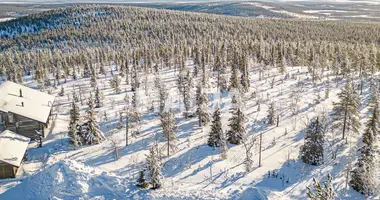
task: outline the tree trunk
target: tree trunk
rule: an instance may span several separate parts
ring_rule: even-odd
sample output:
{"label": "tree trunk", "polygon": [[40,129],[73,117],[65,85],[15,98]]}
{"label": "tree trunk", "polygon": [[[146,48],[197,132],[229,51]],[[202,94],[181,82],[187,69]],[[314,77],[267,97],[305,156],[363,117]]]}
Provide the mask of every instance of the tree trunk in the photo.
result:
{"label": "tree trunk", "polygon": [[260,137],[259,152],[259,167],[261,167],[261,159],[262,145],[262,132],[260,133]]}
{"label": "tree trunk", "polygon": [[167,114],[167,119],[168,129],[167,138],[168,142],[167,151],[167,155],[169,158],[170,154],[170,116],[169,116],[171,112],[169,111]]}
{"label": "tree trunk", "polygon": [[199,117],[198,115],[199,121],[199,127],[202,127],[202,117],[201,112],[198,113]]}
{"label": "tree trunk", "polygon": [[343,132],[342,139],[346,138],[345,137],[346,126],[347,120],[347,116],[348,104],[346,101],[345,110],[344,121],[343,128]]}
{"label": "tree trunk", "polygon": [[119,159],[119,155],[118,150],[115,142],[114,146],[115,144],[114,148],[115,154],[115,160],[118,160]]}
{"label": "tree trunk", "polygon": [[280,117],[281,116],[277,115],[277,125],[275,126],[279,127],[279,123]]}
{"label": "tree trunk", "polygon": [[128,134],[129,130],[129,117],[127,113],[126,120],[126,146],[128,146],[129,140],[128,142],[129,138],[129,132]]}
{"label": "tree trunk", "polygon": [[360,95],[364,94],[363,93],[363,86],[364,82],[365,81],[361,80],[360,87]]}

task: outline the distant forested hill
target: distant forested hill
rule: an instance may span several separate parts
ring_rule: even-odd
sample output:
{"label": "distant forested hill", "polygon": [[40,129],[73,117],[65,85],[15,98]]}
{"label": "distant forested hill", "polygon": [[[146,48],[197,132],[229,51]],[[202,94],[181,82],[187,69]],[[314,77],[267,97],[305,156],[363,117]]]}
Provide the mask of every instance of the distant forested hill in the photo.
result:
{"label": "distant forested hill", "polygon": [[[176,60],[184,52],[193,56],[195,52],[203,52],[212,57],[217,57],[223,51],[227,59],[231,59],[235,56],[250,55],[255,57],[259,62],[276,64],[284,58],[292,63],[303,64],[317,60],[322,63],[328,60],[340,63],[344,62],[345,58],[356,59],[367,59],[371,54],[369,50],[378,48],[380,27],[380,23],[337,22],[331,21],[312,21],[289,19],[256,19],[240,17],[230,17],[217,15],[123,6],[84,5],[52,10],[19,18],[15,20],[0,23],[1,65],[3,74],[9,73],[10,78],[15,77],[14,66],[23,66],[23,71],[37,70],[38,66],[44,65],[52,72],[54,66],[82,64],[110,61],[122,62],[131,57],[148,60],[144,64],[156,62],[160,60],[168,65]],[[66,69],[67,76],[70,70]]]}

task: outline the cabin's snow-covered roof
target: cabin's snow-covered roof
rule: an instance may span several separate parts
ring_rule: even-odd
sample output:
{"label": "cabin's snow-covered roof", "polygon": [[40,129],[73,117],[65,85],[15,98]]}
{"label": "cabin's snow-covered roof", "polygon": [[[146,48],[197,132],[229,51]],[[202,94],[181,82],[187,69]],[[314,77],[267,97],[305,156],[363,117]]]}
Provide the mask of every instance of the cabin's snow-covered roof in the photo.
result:
{"label": "cabin's snow-covered roof", "polygon": [[13,166],[19,167],[21,163],[27,149],[30,139],[21,135],[20,135],[8,130],[5,131],[1,133],[0,134],[0,161],[6,163],[7,163]]}
{"label": "cabin's snow-covered roof", "polygon": [[[20,85],[10,81],[6,81],[0,85],[0,111],[6,112],[10,112],[44,123],[46,123],[50,113],[51,107],[54,101],[55,97],[51,95],[38,91],[22,85]],[[22,93],[22,97],[20,97],[20,88]]]}

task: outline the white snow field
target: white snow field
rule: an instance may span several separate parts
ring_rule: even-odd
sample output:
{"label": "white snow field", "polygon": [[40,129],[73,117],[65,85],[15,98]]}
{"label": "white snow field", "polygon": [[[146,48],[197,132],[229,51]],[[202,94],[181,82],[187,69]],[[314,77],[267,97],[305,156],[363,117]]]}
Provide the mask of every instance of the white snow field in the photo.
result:
{"label": "white snow field", "polygon": [[[333,101],[338,100],[336,95],[345,84],[341,77],[337,77],[324,70],[324,78],[313,85],[306,67],[287,67],[288,78],[280,74],[278,69],[264,69],[251,61],[250,68],[251,90],[244,95],[244,113],[247,117],[246,126],[248,137],[257,137],[254,153],[255,169],[250,173],[246,173],[243,164],[245,154],[244,145],[229,145],[228,158],[224,160],[220,159],[218,148],[214,149],[206,144],[210,125],[199,129],[197,118],[185,119],[180,111],[182,99],[178,94],[176,83],[178,71],[173,69],[160,71],[159,75],[169,91],[171,104],[166,105],[176,112],[175,116],[179,129],[177,133],[178,141],[178,150],[169,157],[163,157],[163,167],[164,185],[162,189],[152,190],[142,190],[135,186],[139,171],[145,167],[148,150],[156,140],[161,145],[165,145],[165,141],[160,139],[162,131],[160,125],[157,102],[153,102],[156,110],[152,112],[148,110],[157,93],[154,87],[154,75],[140,75],[142,83],[138,93],[141,101],[139,108],[143,118],[139,134],[130,138],[129,145],[125,147],[125,128],[116,129],[119,119],[119,111],[124,109],[124,98],[126,94],[132,96],[130,85],[126,85],[122,77],[122,92],[115,95],[108,83],[115,66],[107,67],[107,76],[99,75],[98,85],[105,97],[104,107],[96,109],[97,120],[108,140],[98,145],[82,147],[76,150],[69,144],[68,131],[69,114],[72,89],[82,87],[82,117],[87,107],[86,102],[92,90],[89,78],[62,81],[66,95],[56,97],[53,113],[55,117],[51,121],[50,132],[42,148],[38,148],[36,143],[29,144],[28,159],[23,165],[16,179],[0,180],[0,200],[39,200],[52,199],[56,200],[93,199],[191,199],[282,200],[307,199],[306,190],[314,178],[318,181],[324,180],[329,173],[334,177],[333,184],[338,199],[365,199],[362,195],[346,186],[347,166],[355,160],[350,160],[348,155],[356,155],[356,141],[360,141],[360,135],[349,135],[348,144],[340,140],[341,135],[327,135],[324,165],[316,167],[304,164],[298,159],[299,149],[303,142],[303,130],[309,119],[316,115],[331,111]],[[216,85],[216,74],[209,72],[208,98],[211,112],[216,104],[221,108],[223,129],[227,131],[231,96],[226,91],[220,100]],[[265,124],[268,106],[273,100],[280,115],[279,127]],[[262,166],[258,168],[259,151],[258,136],[263,133]],[[367,85],[362,97],[361,113],[364,121],[368,91]],[[119,151],[119,159],[115,160],[112,141],[116,141]],[[23,77],[28,86],[36,88],[37,84],[29,77]],[[328,78],[330,87],[329,98],[325,99],[325,93]],[[278,177],[268,177],[268,171],[277,171]],[[263,79],[259,81],[259,69],[264,71]],[[338,154],[337,158],[333,160],[331,155],[336,150]],[[187,61],[187,68],[193,68],[192,61]],[[297,100],[297,106],[291,107],[292,99]],[[258,99],[262,102],[259,111],[257,103]],[[60,86],[52,92],[58,94]],[[274,79],[274,85],[271,89],[271,83]],[[194,79],[195,85],[200,80]],[[103,115],[107,112],[107,120]],[[195,88],[192,88],[194,98]]]}
{"label": "white snow field", "polygon": [[8,21],[13,19],[15,18],[0,18],[0,22]]}

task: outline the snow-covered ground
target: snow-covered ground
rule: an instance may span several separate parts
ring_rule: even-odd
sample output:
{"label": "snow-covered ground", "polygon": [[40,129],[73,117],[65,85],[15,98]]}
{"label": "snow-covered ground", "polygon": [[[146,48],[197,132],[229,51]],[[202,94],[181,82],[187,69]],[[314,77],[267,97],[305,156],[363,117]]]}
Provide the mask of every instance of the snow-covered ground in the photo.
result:
{"label": "snow-covered ground", "polygon": [[[312,179],[321,180],[326,178],[329,173],[334,177],[334,186],[340,199],[363,199],[364,197],[350,189],[346,192],[345,185],[346,168],[350,161],[346,157],[351,153],[356,154],[355,148],[359,135],[350,135],[349,145],[342,143],[337,159],[331,160],[331,150],[326,145],[325,164],[315,167],[304,164],[298,159],[300,145],[303,145],[303,129],[311,117],[331,110],[333,101],[337,101],[337,94],[345,83],[330,75],[330,96],[325,100],[326,78],[313,85],[306,67],[287,67],[290,78],[286,79],[277,69],[266,70],[261,81],[259,79],[258,67],[252,63],[250,73],[251,89],[244,97],[244,113],[247,117],[246,128],[248,136],[258,138],[259,134],[263,133],[262,167],[258,167],[258,142],[255,147],[254,156],[256,168],[250,173],[245,172],[243,163],[245,154],[243,145],[229,145],[228,157],[225,161],[220,159],[218,149],[213,149],[206,144],[209,130],[209,126],[200,129],[196,118],[185,119],[180,111],[175,114],[179,129],[177,133],[178,140],[178,151],[169,157],[163,158],[164,189],[154,190],[141,190],[135,186],[139,171],[145,167],[148,150],[154,141],[158,140],[162,146],[166,143],[160,139],[161,133],[159,118],[156,112],[147,111],[155,94],[154,83],[154,75],[145,76],[140,74],[142,83],[139,90],[140,108],[143,118],[139,135],[130,138],[129,146],[125,146],[125,128],[116,129],[119,118],[119,112],[125,105],[124,98],[126,94],[133,96],[129,86],[122,78],[122,92],[115,95],[108,82],[111,76],[109,66],[107,76],[99,75],[98,85],[105,97],[105,106],[96,110],[97,119],[108,140],[96,146],[86,146],[76,150],[71,146],[67,135],[71,94],[73,87],[78,88],[81,84],[83,98],[87,99],[92,91],[89,78],[70,80],[63,84],[66,95],[57,97],[53,113],[56,114],[50,125],[50,133],[42,148],[37,148],[36,142],[29,145],[28,159],[22,167],[17,179],[0,180],[0,199],[30,199],[34,200],[47,199],[165,199],[253,199],[261,200],[272,199],[288,200],[293,199],[306,199],[306,187],[312,183]],[[216,75],[210,73],[210,83],[207,91],[211,113],[215,105],[221,106],[223,130],[228,130],[228,123],[231,95],[223,92],[221,100],[216,88]],[[171,103],[167,107],[182,109],[181,102],[176,85],[177,72],[172,69],[160,71],[160,76],[170,94]],[[268,106],[273,100],[280,115],[279,127],[265,125]],[[299,97],[299,101],[297,105],[299,112],[293,116],[290,106],[291,99]],[[119,148],[119,159],[115,160],[112,141],[116,141]],[[36,83],[29,77],[25,77],[27,84],[32,87],[36,87]],[[268,176],[268,171],[277,171],[278,177]],[[363,118],[367,107],[363,104],[361,109]],[[259,110],[256,103],[259,99],[262,103]],[[193,68],[192,62],[188,61],[187,68]],[[145,80],[148,80],[148,88],[144,90]],[[85,103],[81,107],[82,111],[88,108]],[[59,85],[54,94],[60,91]],[[274,79],[274,88],[270,87]],[[106,111],[107,119],[103,116]],[[366,90],[363,96],[368,95]],[[320,102],[316,103],[317,98]]]}
{"label": "snow-covered ground", "polygon": [[350,16],[343,16],[346,18],[361,18],[376,19],[380,19],[380,17],[367,15],[354,15]]}
{"label": "snow-covered ground", "polygon": [[0,18],[0,22],[8,21],[16,18]]}
{"label": "snow-covered ground", "polygon": [[340,10],[306,10],[302,12],[307,13],[335,13],[333,12],[338,13],[343,13],[352,12],[356,12],[358,11],[354,11]]}
{"label": "snow-covered ground", "polygon": [[246,2],[245,4],[251,5],[254,6],[265,9],[269,11],[286,15],[290,17],[306,19],[318,19],[318,17],[317,16],[307,15],[297,13],[288,11],[283,9],[279,9],[256,2]]}

